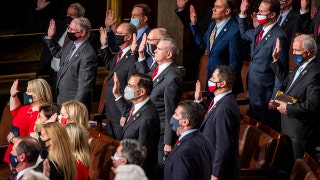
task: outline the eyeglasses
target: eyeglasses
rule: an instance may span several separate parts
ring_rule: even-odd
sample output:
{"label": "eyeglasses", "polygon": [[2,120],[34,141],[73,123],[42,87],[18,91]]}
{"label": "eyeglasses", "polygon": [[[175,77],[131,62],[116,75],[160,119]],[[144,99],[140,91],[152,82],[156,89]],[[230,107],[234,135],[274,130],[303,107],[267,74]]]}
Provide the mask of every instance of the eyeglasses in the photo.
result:
{"label": "eyeglasses", "polygon": [[121,35],[125,36],[129,34],[127,33],[115,32],[115,35]]}
{"label": "eyeglasses", "polygon": [[151,39],[147,38],[147,41],[151,41],[150,42],[152,41],[159,40],[161,39]]}
{"label": "eyeglasses", "polygon": [[122,159],[124,157],[117,156],[117,152],[116,151],[113,157],[115,161],[116,159],[116,161]]}
{"label": "eyeglasses", "polygon": [[80,33],[81,31],[76,30],[72,28],[68,27],[68,31],[72,32],[73,33]]}

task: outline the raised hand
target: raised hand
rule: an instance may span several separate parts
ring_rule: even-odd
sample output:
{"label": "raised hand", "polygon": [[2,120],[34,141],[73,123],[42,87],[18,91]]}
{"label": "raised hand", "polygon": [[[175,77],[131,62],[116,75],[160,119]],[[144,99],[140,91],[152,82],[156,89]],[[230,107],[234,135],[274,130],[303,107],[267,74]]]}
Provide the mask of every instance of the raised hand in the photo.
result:
{"label": "raised hand", "polygon": [[101,27],[100,28],[99,30],[100,34],[100,42],[102,46],[104,46],[108,45],[107,33],[105,28]]}
{"label": "raised hand", "polygon": [[195,92],[195,96],[194,94],[195,98],[194,96],[195,100],[197,100],[198,101],[202,99],[201,84],[199,80],[197,80],[196,85]]}
{"label": "raised hand", "polygon": [[115,16],[115,12],[111,10],[107,10],[106,12],[105,23],[106,28],[108,31],[111,27],[111,26],[115,25],[116,21]]}
{"label": "raised hand", "polygon": [[248,0],[242,0],[240,7],[240,11],[242,15],[245,15],[249,7],[249,5]]}
{"label": "raised hand", "polygon": [[121,96],[120,91],[120,83],[117,76],[117,74],[115,71],[114,75],[113,80],[114,78],[114,85],[112,91],[115,97],[115,98],[119,98]]}
{"label": "raised hand", "polygon": [[197,16],[196,11],[193,5],[190,5],[190,20],[193,26],[194,25],[197,23]]}
{"label": "raised hand", "polygon": [[56,32],[56,26],[55,21],[56,20],[52,19],[51,18],[48,30],[48,34],[46,35],[48,35],[48,39],[53,39],[54,36]]}
{"label": "raised hand", "polygon": [[189,1],[187,0],[176,0],[177,6],[177,7],[180,11],[185,9],[186,3]]}
{"label": "raised hand", "polygon": [[145,32],[142,37],[142,39],[138,50],[139,54],[139,57],[142,58],[144,57],[144,53],[146,46],[147,36]]}
{"label": "raised hand", "polygon": [[37,6],[36,10],[41,10],[45,8],[50,2],[48,2],[45,0],[38,0],[37,2]]}
{"label": "raised hand", "polygon": [[257,18],[257,13],[255,12],[253,12],[251,16],[253,23],[253,27],[256,28],[259,24]]}
{"label": "raised hand", "polygon": [[280,56],[281,49],[280,45],[280,41],[278,37],[276,41],[276,46],[274,50],[272,55],[273,59],[273,62],[277,62],[279,60]]}
{"label": "raised hand", "polygon": [[18,88],[18,84],[19,80],[17,78],[13,83],[11,87],[10,92],[11,97],[15,97],[18,92],[19,92]]}
{"label": "raised hand", "polygon": [[138,45],[137,41],[137,37],[136,33],[133,33],[133,40],[131,46],[131,53],[135,53],[137,49]]}

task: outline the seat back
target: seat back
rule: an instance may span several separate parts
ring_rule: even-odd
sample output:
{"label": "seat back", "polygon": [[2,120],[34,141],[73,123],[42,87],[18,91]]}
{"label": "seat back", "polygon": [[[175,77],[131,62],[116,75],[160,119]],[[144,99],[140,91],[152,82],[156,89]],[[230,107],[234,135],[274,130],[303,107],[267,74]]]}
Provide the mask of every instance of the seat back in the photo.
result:
{"label": "seat back", "polygon": [[102,180],[110,179],[114,179],[115,173],[111,170],[112,164],[111,156],[115,153],[118,146],[119,146],[119,142],[118,141],[107,136],[100,132],[96,131],[92,129],[89,129],[90,139],[90,160],[89,175],[90,179],[104,179]]}
{"label": "seat back", "polygon": [[207,73],[208,59],[208,55],[206,52],[201,58],[200,60],[198,72],[198,77],[196,78],[200,81],[201,85],[201,90],[202,92],[206,91],[207,79]]}
{"label": "seat back", "polygon": [[318,180],[317,176],[315,175],[310,167],[303,159],[300,158],[296,160],[290,176],[290,180]]}
{"label": "seat back", "polygon": [[320,179],[320,166],[318,162],[312,157],[307,153],[305,153],[303,159],[308,165],[316,176]]}

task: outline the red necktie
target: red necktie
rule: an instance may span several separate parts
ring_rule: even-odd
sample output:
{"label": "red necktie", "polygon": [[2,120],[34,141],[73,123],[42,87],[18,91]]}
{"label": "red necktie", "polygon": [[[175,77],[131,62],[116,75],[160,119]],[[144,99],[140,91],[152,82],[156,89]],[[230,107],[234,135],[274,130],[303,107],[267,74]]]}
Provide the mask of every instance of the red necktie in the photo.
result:
{"label": "red necktie", "polygon": [[154,71],[152,75],[152,79],[155,79],[153,78],[157,75],[159,67],[157,67]]}
{"label": "red necktie", "polygon": [[123,52],[122,51],[121,49],[117,54],[115,63],[114,64],[114,68],[116,66],[120,59]]}
{"label": "red necktie", "polygon": [[127,121],[128,122],[130,118],[131,118],[135,108],[133,107],[135,106],[133,106],[130,111]]}
{"label": "red necktie", "polygon": [[206,113],[206,116],[208,114],[210,110],[214,103],[214,98],[210,103],[210,104]]}
{"label": "red necktie", "polygon": [[320,35],[320,22],[318,25],[318,35]]}
{"label": "red necktie", "polygon": [[174,146],[178,145],[180,141],[179,138],[178,138],[175,144],[174,145]]}
{"label": "red necktie", "polygon": [[261,30],[258,36],[256,41],[256,45],[259,45],[257,44],[261,41],[264,31],[264,30]]}

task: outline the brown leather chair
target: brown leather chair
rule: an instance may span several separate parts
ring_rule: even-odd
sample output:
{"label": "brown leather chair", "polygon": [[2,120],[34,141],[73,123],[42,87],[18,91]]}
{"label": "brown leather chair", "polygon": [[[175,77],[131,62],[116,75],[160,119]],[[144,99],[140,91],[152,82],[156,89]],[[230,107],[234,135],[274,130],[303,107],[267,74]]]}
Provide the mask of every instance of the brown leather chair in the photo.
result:
{"label": "brown leather chair", "polygon": [[277,162],[278,154],[280,148],[280,144],[282,139],[282,134],[279,133],[250,118],[244,115],[240,130],[241,128],[239,139],[239,149],[241,160],[241,179],[266,179],[270,178],[275,175],[275,167]]}
{"label": "brown leather chair", "polygon": [[90,141],[89,139],[90,149],[90,160],[89,175],[90,179],[94,180],[95,179],[103,179],[101,180],[114,179],[115,173],[111,170],[112,164],[111,156],[115,153],[118,146],[119,146],[119,142],[118,141],[107,136],[102,133],[92,129],[89,129]]}
{"label": "brown leather chair", "polygon": [[312,157],[307,153],[305,153],[303,159],[308,165],[316,176],[320,179],[320,166],[318,162]]}
{"label": "brown leather chair", "polygon": [[307,162],[300,158],[296,160],[290,177],[290,180],[319,180],[319,178],[315,175],[310,167],[307,163]]}

